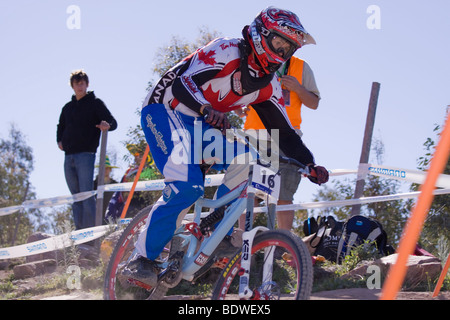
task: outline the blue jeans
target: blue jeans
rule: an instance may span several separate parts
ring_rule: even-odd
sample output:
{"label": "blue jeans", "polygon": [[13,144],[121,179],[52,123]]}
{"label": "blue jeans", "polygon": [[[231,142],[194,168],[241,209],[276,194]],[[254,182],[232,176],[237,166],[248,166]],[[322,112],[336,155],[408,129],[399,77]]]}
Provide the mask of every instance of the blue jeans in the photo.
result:
{"label": "blue jeans", "polygon": [[[93,190],[93,180],[95,160],[95,153],[84,152],[75,154],[65,155],[64,170],[66,181],[69,189],[72,194]],[[94,197],[91,197],[83,201],[74,202],[72,205],[73,215],[76,230],[95,226],[96,204]]]}

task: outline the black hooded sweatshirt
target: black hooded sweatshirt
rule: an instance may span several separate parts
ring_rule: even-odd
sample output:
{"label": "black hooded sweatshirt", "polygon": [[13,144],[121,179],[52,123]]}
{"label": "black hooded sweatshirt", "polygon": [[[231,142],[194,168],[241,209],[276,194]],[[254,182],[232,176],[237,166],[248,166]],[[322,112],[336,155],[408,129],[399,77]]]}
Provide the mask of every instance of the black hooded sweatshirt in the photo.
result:
{"label": "black hooded sweatshirt", "polygon": [[105,105],[103,101],[97,98],[91,90],[81,99],[77,101],[75,95],[72,96],[72,100],[65,105],[62,110],[57,127],[57,143],[62,142],[63,149],[66,155],[84,152],[89,152],[96,153],[99,143],[101,132],[100,128],[95,127],[103,120],[109,123],[111,127],[108,131],[114,131],[117,127],[117,122]]}

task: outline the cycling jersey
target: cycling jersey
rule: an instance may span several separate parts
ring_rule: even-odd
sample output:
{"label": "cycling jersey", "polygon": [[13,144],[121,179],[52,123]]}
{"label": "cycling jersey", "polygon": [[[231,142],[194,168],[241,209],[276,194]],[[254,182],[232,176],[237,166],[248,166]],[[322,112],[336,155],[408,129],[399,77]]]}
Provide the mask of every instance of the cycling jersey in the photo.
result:
{"label": "cycling jersey", "polygon": [[[313,156],[296,133],[291,125],[285,109],[283,97],[279,79],[275,77],[264,87],[253,91],[246,88],[245,79],[241,65],[241,53],[239,46],[242,39],[220,38],[213,41],[204,47],[199,49],[167,72],[148,95],[144,101],[144,106],[151,104],[160,103],[183,114],[198,117],[200,113],[200,106],[207,104],[211,104],[213,108],[222,112],[227,112],[250,105],[254,107],[265,126],[268,130],[279,129],[279,138],[280,148],[288,157],[292,157],[305,164],[314,163]],[[249,72],[252,78],[250,82],[264,75],[250,67]]]}

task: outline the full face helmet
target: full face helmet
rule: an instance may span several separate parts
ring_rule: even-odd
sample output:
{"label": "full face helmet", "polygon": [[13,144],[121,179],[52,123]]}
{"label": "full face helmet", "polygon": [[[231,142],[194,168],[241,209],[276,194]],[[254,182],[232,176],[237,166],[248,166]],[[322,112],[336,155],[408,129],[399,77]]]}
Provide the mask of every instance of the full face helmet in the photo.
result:
{"label": "full face helmet", "polygon": [[294,54],[296,50],[307,44],[316,44],[314,38],[305,30],[296,14],[290,11],[277,8],[271,6],[265,9],[258,15],[247,29],[247,38],[255,54],[260,65],[266,74],[273,73],[279,68],[281,64],[288,60]]}

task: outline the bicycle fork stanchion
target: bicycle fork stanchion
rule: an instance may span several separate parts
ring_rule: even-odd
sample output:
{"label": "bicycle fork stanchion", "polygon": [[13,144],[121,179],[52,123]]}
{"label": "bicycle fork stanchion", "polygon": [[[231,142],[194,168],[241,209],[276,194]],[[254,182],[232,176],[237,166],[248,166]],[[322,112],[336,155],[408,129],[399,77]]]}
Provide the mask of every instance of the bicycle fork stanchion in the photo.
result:
{"label": "bicycle fork stanchion", "polygon": [[[279,175],[267,168],[255,164],[251,166],[249,174],[249,185],[247,189],[247,208],[245,220],[245,231],[243,235],[243,240],[241,262],[241,267],[239,273],[240,278],[239,285],[239,295],[240,299],[250,299],[256,294],[249,287],[249,283],[251,263],[251,257],[253,240],[259,231],[266,231],[275,226],[275,221],[276,203],[279,191]],[[267,194],[269,204],[268,224],[269,228],[263,227],[252,228],[253,223],[254,203],[256,193],[261,191]],[[265,251],[265,257],[262,278],[262,284],[270,282],[272,278],[273,256],[273,250]]]}
{"label": "bicycle fork stanchion", "polygon": [[[264,253],[263,279],[261,286],[262,288],[264,284],[269,285],[273,284],[272,283],[273,269],[275,246],[271,247],[265,248]],[[275,229],[276,216],[277,198],[272,197],[271,195],[267,195],[268,207],[268,213],[267,217],[268,221],[268,227],[271,231]]]}
{"label": "bicycle fork stanchion", "polygon": [[[244,232],[242,236],[243,242],[241,261],[241,266],[239,272],[240,279],[239,284],[239,299],[249,299],[254,296],[254,292],[250,289],[249,284],[250,273],[251,261],[251,257],[253,241],[257,233],[261,231],[268,231],[269,229],[265,227],[259,226],[249,231]],[[266,273],[264,271],[263,280]]]}
{"label": "bicycle fork stanchion", "polygon": [[276,208],[277,204],[275,203],[269,203],[268,208],[268,216],[267,214],[268,223],[267,225],[270,230],[271,230],[275,229],[276,221]]}

